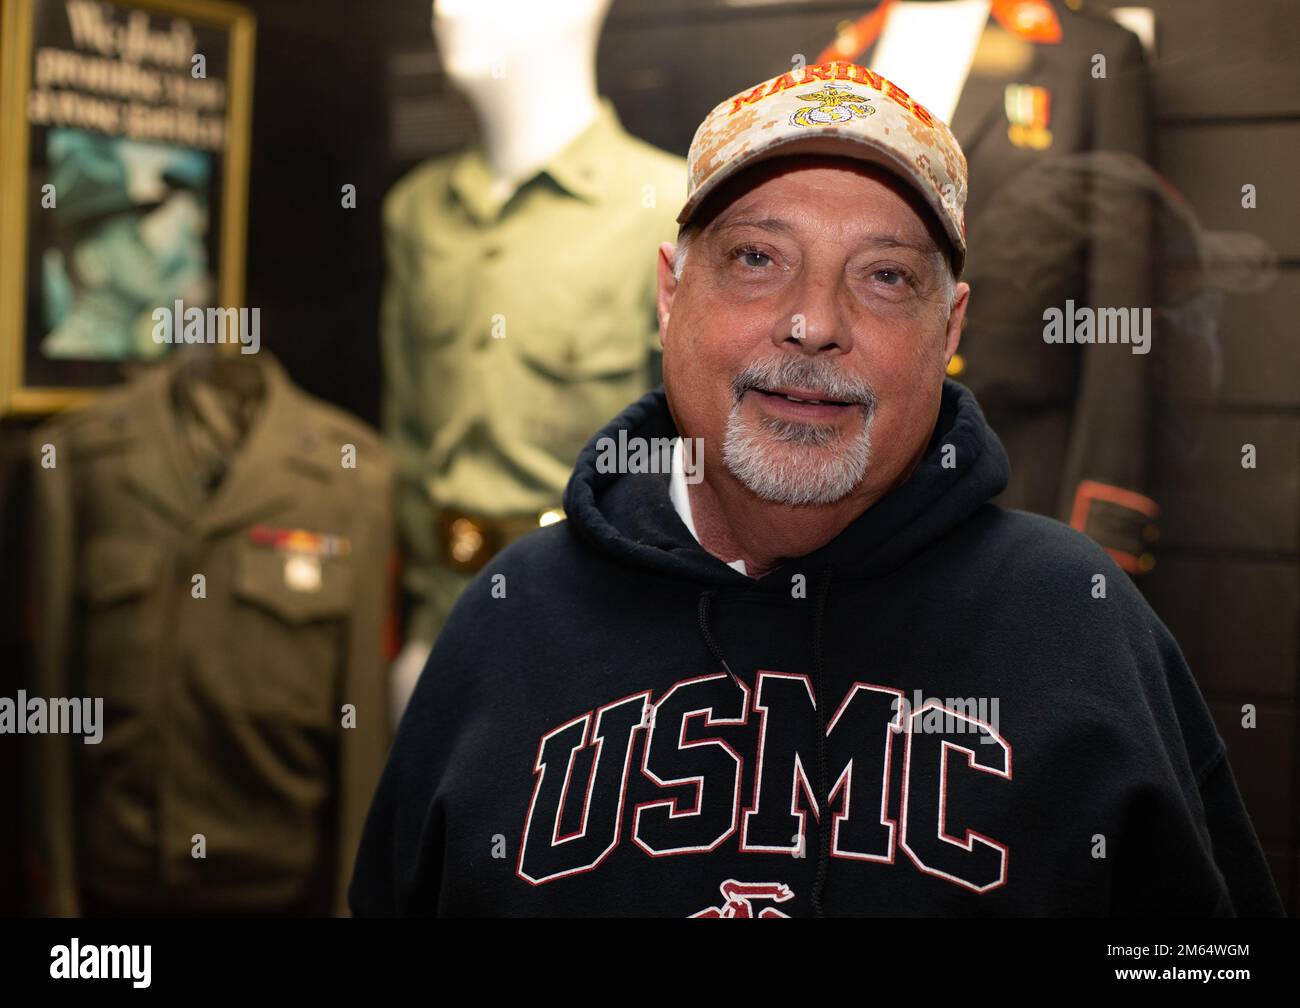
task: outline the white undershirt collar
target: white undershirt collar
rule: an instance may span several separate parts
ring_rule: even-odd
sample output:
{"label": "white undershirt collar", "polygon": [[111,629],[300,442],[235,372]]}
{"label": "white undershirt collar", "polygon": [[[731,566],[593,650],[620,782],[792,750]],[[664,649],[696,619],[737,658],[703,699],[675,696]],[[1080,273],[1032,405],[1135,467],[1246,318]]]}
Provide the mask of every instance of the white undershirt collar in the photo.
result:
{"label": "white undershirt collar", "polygon": [[[682,439],[679,437],[674,439],[672,454],[669,493],[670,499],[679,517],[696,542],[700,542],[693,520],[688,488],[685,478]],[[747,576],[744,559],[738,559],[726,565]]]}

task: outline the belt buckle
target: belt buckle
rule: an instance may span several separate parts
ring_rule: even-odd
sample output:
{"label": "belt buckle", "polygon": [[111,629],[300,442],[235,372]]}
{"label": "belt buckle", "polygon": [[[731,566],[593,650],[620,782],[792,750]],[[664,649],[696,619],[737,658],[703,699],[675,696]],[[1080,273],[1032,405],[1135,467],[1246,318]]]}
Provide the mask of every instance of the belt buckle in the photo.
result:
{"label": "belt buckle", "polygon": [[483,523],[465,514],[444,515],[442,523],[442,541],[444,558],[451,569],[464,573],[474,573],[481,569],[494,551],[491,532]]}
{"label": "belt buckle", "polygon": [[439,511],[439,539],[443,560],[450,569],[463,573],[477,573],[502,548],[526,532],[563,520],[565,516],[561,507],[548,507],[531,515],[523,515],[502,519],[471,515],[457,511]]}

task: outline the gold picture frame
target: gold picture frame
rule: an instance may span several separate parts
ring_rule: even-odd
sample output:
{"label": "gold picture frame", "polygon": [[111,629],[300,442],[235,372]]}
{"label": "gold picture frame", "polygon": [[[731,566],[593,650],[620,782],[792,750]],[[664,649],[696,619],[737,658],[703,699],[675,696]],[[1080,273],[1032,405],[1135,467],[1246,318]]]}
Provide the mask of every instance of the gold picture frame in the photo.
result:
{"label": "gold picture frame", "polygon": [[182,290],[212,306],[238,308],[243,301],[255,19],[249,8],[223,0],[0,0],[0,416],[46,414],[82,405],[100,390],[121,381],[147,355],[162,354],[143,338],[149,305],[170,306]]}

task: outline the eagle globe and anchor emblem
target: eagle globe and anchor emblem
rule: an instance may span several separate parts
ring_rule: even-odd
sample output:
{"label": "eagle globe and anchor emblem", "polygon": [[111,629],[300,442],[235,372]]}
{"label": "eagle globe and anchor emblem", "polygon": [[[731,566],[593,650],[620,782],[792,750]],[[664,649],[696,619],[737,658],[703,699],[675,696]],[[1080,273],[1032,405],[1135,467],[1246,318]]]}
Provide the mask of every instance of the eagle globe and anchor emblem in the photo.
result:
{"label": "eagle globe and anchor emblem", "polygon": [[802,100],[820,102],[816,107],[800,108],[790,115],[792,125],[808,127],[844,122],[874,114],[876,109],[868,103],[869,99],[847,88],[828,84],[817,91],[796,96]]}

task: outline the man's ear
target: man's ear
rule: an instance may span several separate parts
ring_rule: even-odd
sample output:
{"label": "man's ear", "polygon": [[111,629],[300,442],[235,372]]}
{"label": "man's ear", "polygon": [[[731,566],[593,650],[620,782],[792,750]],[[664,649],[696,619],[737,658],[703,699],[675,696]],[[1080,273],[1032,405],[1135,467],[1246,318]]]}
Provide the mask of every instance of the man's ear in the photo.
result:
{"label": "man's ear", "polygon": [[945,369],[959,347],[961,334],[965,321],[970,292],[969,284],[961,282],[956,284],[955,289],[953,306],[950,312],[946,330],[944,356]]}
{"label": "man's ear", "polygon": [[674,243],[664,242],[659,246],[657,261],[657,286],[656,303],[661,344],[666,339],[669,317],[678,282],[673,271],[676,251]]}

